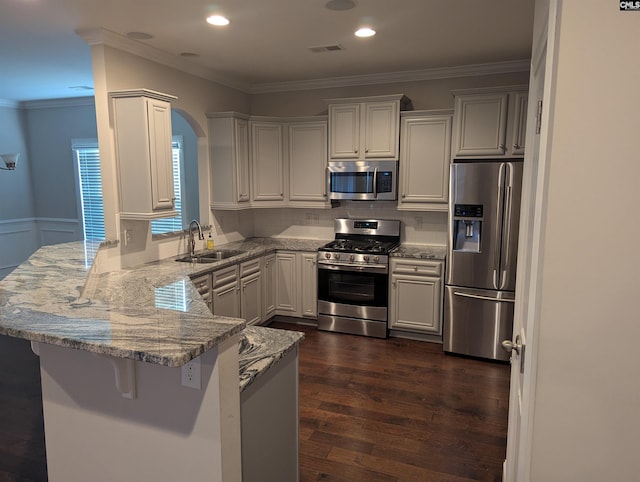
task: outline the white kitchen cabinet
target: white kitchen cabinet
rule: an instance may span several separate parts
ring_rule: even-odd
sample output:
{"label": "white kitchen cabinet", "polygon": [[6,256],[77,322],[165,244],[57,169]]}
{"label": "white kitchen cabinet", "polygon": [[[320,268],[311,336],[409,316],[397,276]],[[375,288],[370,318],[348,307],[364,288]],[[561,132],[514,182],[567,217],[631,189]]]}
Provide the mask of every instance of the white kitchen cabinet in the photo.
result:
{"label": "white kitchen cabinet", "polygon": [[398,210],[435,211],[448,211],[448,203],[449,175],[452,120],[453,111],[412,111],[401,113],[401,144],[399,164],[400,182],[398,204]]}
{"label": "white kitchen cabinet", "polygon": [[295,317],[304,317],[317,318],[317,252],[299,252],[279,251],[276,255],[276,314]]}
{"label": "white kitchen cabinet", "polygon": [[288,124],[288,155],[289,177],[289,205],[293,207],[325,207],[327,200],[327,190],[326,171],[328,158],[327,153],[327,121],[314,118],[307,121],[292,122]]}
{"label": "white kitchen cabinet", "polygon": [[391,271],[389,293],[389,329],[394,330],[441,336],[442,330],[443,269],[445,264],[441,261],[428,261],[416,259],[391,257],[390,266]]}
{"label": "white kitchen cabinet", "polygon": [[250,120],[251,142],[252,190],[252,206],[258,207],[284,206],[285,192],[284,173],[285,161],[283,151],[283,126],[282,122]]}
{"label": "white kitchen cabinet", "polygon": [[191,279],[192,283],[203,299],[207,305],[210,311],[213,313],[212,286],[212,273],[207,273],[205,274],[196,276]]}
{"label": "white kitchen cabinet", "polygon": [[171,103],[176,97],[144,89],[129,91],[117,91],[109,93],[113,103],[113,116],[118,176],[121,219],[148,220],[177,216],[174,205],[175,198],[173,178],[172,151]]}
{"label": "white kitchen cabinet", "polygon": [[292,316],[298,316],[299,312],[298,297],[298,292],[297,257],[295,252],[289,252],[283,251],[276,254],[276,271],[275,275],[276,281],[276,314]]}
{"label": "white kitchen cabinet", "polygon": [[307,317],[317,318],[317,252],[310,252],[306,253],[299,253],[300,261],[300,271],[301,303],[300,302],[302,316]]}
{"label": "white kitchen cabinet", "polygon": [[524,157],[524,138],[526,127],[527,93],[526,87],[519,86],[510,88],[494,88],[478,90],[454,91],[455,100],[454,115],[454,128],[452,154],[453,158],[503,158]]}
{"label": "white kitchen cabinet", "polygon": [[262,265],[263,293],[263,320],[267,320],[273,316],[276,310],[276,254],[270,254],[263,257]]}
{"label": "white kitchen cabinet", "polygon": [[209,132],[210,154],[210,174],[211,196],[210,204],[212,209],[238,210],[250,208],[250,173],[248,116],[233,112],[207,113]]}
{"label": "white kitchen cabinet", "polygon": [[246,320],[247,324],[251,325],[260,324],[263,320],[262,316],[263,310],[263,300],[261,262],[260,257],[252,260],[241,263],[239,268],[240,284],[240,317]]}
{"label": "white kitchen cabinet", "polygon": [[400,104],[405,99],[403,95],[385,96],[327,100],[329,117],[329,150],[330,158],[336,160],[351,160],[378,159],[397,160],[399,148],[399,126]]}
{"label": "white kitchen cabinet", "polygon": [[238,267],[235,265],[213,272],[213,287],[212,291],[213,311],[215,315],[239,318],[240,314]]}

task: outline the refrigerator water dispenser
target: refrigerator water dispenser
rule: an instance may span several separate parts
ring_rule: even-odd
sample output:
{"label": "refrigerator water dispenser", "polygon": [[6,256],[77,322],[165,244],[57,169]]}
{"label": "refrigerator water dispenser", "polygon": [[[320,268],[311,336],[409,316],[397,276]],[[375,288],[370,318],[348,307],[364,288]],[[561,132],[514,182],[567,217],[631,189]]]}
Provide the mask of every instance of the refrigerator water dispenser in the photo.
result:
{"label": "refrigerator water dispenser", "polygon": [[454,206],[453,229],[453,251],[475,252],[479,253],[480,249],[482,225],[483,205],[477,205],[457,204]]}

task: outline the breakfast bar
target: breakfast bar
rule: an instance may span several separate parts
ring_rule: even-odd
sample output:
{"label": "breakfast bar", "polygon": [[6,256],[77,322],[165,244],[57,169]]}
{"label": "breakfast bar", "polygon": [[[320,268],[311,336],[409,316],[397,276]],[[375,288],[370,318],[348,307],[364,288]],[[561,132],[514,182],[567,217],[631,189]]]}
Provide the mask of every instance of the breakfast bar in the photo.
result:
{"label": "breakfast bar", "polygon": [[[303,334],[260,327],[245,327],[245,320],[212,315],[190,280],[193,266],[169,261],[146,265],[138,269],[106,269],[109,247],[87,242],[75,242],[41,248],[0,283],[0,334],[30,340],[34,352],[40,357],[48,473],[50,481],[177,480],[242,481],[244,451],[241,436],[246,431],[241,419],[241,393],[266,389],[258,384],[281,377],[280,384],[293,386],[287,393],[294,415],[293,440],[288,441],[297,459],[297,346]],[[177,305],[171,307],[171,287],[181,287]]]}

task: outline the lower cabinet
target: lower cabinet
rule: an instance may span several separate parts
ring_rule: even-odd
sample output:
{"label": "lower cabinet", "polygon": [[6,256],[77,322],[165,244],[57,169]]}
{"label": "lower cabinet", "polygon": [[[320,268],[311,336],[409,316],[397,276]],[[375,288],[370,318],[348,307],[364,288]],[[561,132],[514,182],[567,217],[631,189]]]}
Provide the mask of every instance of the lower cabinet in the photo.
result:
{"label": "lower cabinet", "polygon": [[436,335],[442,335],[442,307],[444,262],[404,258],[391,258],[390,267],[391,271],[389,293],[389,329]]}
{"label": "lower cabinet", "polygon": [[275,314],[297,317],[317,317],[317,252],[299,252],[279,251],[276,255],[276,271],[275,275],[276,283],[276,309]]}
{"label": "lower cabinet", "polygon": [[261,258],[252,260],[241,263],[239,268],[240,284],[240,317],[246,320],[247,324],[252,325],[261,323],[263,319],[263,301],[261,262]]}
{"label": "lower cabinet", "polygon": [[238,282],[238,267],[235,265],[213,272],[213,287],[212,291],[213,313],[219,316],[236,317],[240,317],[239,291]]}
{"label": "lower cabinet", "polygon": [[270,254],[263,257],[262,272],[263,300],[263,320],[267,320],[275,314],[276,308],[276,254]]}

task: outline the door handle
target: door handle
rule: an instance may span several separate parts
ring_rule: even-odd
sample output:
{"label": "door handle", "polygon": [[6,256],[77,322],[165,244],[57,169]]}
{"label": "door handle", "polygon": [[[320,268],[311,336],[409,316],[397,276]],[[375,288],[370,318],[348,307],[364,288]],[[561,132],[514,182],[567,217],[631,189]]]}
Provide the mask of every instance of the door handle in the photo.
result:
{"label": "door handle", "polygon": [[502,348],[508,353],[515,351],[519,355],[520,355],[522,347],[521,339],[520,335],[517,335],[514,342],[510,340],[503,340],[501,343]]}

